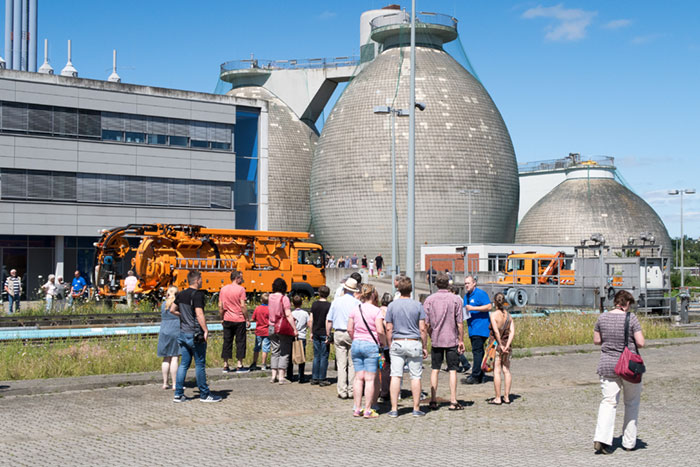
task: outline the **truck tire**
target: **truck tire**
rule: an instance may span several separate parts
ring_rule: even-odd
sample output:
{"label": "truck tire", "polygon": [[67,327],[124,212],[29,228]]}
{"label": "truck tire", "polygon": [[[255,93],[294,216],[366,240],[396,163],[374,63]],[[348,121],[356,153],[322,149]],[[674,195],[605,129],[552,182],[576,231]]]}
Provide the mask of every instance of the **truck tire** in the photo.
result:
{"label": "truck tire", "polygon": [[524,289],[518,288],[509,288],[506,293],[506,301],[513,306],[522,307],[526,305],[528,301],[528,297],[527,293]]}
{"label": "truck tire", "polygon": [[314,297],[315,293],[314,289],[308,283],[304,282],[293,282],[292,285],[290,296],[298,295],[304,298],[309,299]]}

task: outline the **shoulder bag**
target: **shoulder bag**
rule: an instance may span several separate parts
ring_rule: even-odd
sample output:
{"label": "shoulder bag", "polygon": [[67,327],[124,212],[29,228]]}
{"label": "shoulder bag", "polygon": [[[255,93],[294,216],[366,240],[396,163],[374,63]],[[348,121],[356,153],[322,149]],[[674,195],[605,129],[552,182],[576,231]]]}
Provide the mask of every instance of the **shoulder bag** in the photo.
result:
{"label": "shoulder bag", "polygon": [[279,316],[275,325],[275,333],[281,335],[294,336],[295,334],[294,330],[286,317],[286,313],[284,309],[283,302],[284,297],[285,296],[281,295],[280,302],[280,306],[282,311],[280,316]]}
{"label": "shoulder bag", "polygon": [[636,384],[641,382],[642,374],[646,371],[644,363],[642,358],[639,354],[636,342],[633,335],[632,337],[635,347],[636,354],[631,352],[628,347],[630,312],[626,312],[625,327],[624,348],[615,368],[615,372],[618,376],[627,381]]}

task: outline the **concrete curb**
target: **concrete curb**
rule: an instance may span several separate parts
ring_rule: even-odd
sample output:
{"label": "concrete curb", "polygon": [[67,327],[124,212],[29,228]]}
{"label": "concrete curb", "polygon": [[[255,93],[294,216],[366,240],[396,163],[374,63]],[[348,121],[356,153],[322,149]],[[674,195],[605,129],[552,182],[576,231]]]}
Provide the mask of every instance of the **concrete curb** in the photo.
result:
{"label": "concrete curb", "polygon": [[[35,395],[109,388],[153,384],[161,384],[161,371],[152,372],[60,378],[8,381],[0,381],[0,397]],[[579,353],[589,353],[598,351],[600,347],[592,344],[583,345],[543,347],[519,350],[515,349],[514,358],[520,358]],[[219,368],[208,368],[207,373],[208,382],[235,379],[248,379],[269,377],[270,371],[258,371],[242,374],[223,374]],[[675,338],[647,341],[645,348],[655,348],[676,345],[693,345],[700,344],[700,336],[695,337]],[[194,378],[194,368],[190,368],[188,379]],[[331,379],[336,376],[336,372],[328,370],[328,375]]]}

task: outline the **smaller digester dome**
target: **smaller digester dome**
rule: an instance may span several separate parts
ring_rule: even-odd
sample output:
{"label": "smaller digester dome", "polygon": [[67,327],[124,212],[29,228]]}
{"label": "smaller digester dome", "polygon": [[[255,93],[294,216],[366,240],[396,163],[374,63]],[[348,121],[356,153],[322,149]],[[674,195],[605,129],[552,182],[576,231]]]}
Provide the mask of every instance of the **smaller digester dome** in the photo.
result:
{"label": "smaller digester dome", "polygon": [[576,167],[567,171],[567,179],[561,183],[534,205],[523,218],[517,229],[515,239],[516,243],[529,244],[548,244],[566,246],[579,246],[582,239],[589,239],[592,234],[599,233],[604,235],[606,244],[613,248],[618,248],[627,244],[629,237],[637,238],[643,233],[650,233],[656,238],[656,244],[662,246],[661,255],[669,256],[672,250],[671,241],[665,226],[654,210],[642,199],[614,179],[613,168],[587,167]]}

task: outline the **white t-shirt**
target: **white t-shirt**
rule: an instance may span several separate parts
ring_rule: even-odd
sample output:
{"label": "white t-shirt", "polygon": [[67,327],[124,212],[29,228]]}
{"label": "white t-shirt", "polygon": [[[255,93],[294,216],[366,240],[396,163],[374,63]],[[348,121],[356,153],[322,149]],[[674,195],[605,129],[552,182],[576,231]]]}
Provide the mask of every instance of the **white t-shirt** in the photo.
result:
{"label": "white t-shirt", "polygon": [[48,281],[42,287],[46,292],[47,297],[48,296],[55,296],[56,292],[56,286],[54,282]]}
{"label": "white t-shirt", "polygon": [[293,318],[295,319],[295,323],[298,334],[298,339],[305,339],[308,326],[309,313],[302,309],[296,308],[292,313]]}
{"label": "white t-shirt", "polygon": [[138,280],[135,276],[128,276],[124,281],[125,290],[128,292],[132,292],[134,291],[136,286],[137,286]]}

